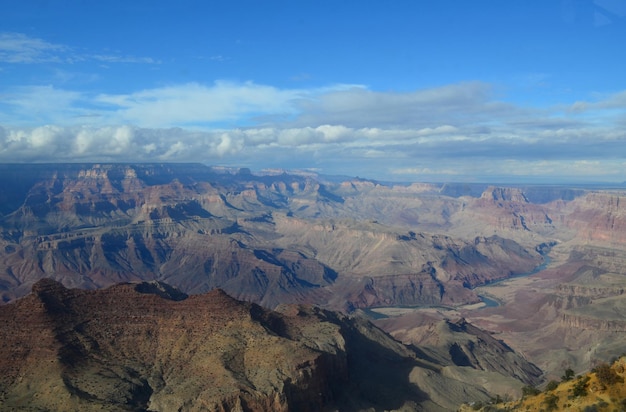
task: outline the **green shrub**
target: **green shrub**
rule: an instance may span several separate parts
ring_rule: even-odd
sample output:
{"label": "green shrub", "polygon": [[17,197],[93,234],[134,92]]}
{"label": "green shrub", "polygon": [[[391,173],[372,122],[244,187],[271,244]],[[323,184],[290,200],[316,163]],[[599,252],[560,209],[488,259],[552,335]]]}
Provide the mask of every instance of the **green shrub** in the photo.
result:
{"label": "green shrub", "polygon": [[569,368],[565,370],[564,374],[561,378],[563,382],[571,380],[574,376],[575,375],[574,371],[570,368]]}
{"label": "green shrub", "polygon": [[544,402],[542,403],[546,405],[547,411],[551,411],[559,409],[558,408],[558,402],[559,398],[555,395],[554,394],[550,394],[545,397]]}
{"label": "green shrub", "polygon": [[523,387],[522,390],[523,397],[529,396],[533,396],[537,395],[542,392],[538,389],[530,385],[527,385]]}

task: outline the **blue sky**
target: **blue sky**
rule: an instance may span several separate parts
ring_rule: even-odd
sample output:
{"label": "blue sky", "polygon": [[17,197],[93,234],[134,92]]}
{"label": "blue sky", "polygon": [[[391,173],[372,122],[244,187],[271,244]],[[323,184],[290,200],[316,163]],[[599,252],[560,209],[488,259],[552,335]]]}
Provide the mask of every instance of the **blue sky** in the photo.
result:
{"label": "blue sky", "polygon": [[436,0],[165,1],[9,0],[0,4],[0,162],[172,161],[248,167],[257,170],[268,168],[310,169],[329,174],[341,174],[397,181],[624,182],[626,177],[626,1],[621,0]]}

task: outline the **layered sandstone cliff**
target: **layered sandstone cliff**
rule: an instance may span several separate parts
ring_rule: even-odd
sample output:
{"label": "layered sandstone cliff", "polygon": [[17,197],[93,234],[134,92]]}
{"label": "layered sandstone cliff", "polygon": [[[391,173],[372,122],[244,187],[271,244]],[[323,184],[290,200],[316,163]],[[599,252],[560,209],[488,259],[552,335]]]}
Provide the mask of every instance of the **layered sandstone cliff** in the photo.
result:
{"label": "layered sandstone cliff", "polygon": [[515,241],[491,235],[465,237],[432,234],[414,227],[444,230],[461,207],[459,200],[438,196],[434,185],[388,186],[357,180],[335,185],[306,176],[285,174],[257,176],[250,173],[220,172],[202,165],[145,164],[141,165],[76,164],[55,166],[38,167],[27,191],[13,191],[11,186],[0,186],[0,195],[18,207],[0,217],[0,293],[4,302],[26,294],[38,279],[51,276],[69,287],[100,288],[122,281],[163,280],[189,293],[202,293],[219,286],[234,297],[273,307],[286,302],[313,302],[345,310],[369,306],[438,304],[457,305],[479,301],[471,287],[531,270],[543,260],[533,245],[523,247]]}

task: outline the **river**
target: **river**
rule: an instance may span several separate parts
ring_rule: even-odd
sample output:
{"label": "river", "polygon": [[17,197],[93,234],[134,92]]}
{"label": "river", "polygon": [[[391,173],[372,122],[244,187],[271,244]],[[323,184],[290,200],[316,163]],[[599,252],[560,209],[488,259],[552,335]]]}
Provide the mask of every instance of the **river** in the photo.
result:
{"label": "river", "polygon": [[[452,307],[435,305],[427,305],[405,306],[400,305],[389,307],[367,308],[362,309],[371,319],[380,319],[398,316],[403,314],[425,309],[454,310]],[[519,274],[503,279],[497,280],[485,285],[479,286],[473,289],[484,290],[484,294],[477,294],[485,305],[479,308],[481,309],[500,306],[500,303],[492,296],[488,296],[487,288],[495,286],[503,282],[518,278],[529,276],[545,270],[551,262],[551,258],[548,256],[549,251],[542,253],[544,260],[541,264],[537,266],[531,271]]]}
{"label": "river", "polygon": [[[551,262],[550,256],[546,253],[542,254],[544,261],[539,265],[532,270],[531,271],[519,274],[503,279],[498,280],[478,287],[482,292],[486,288],[492,287],[509,280],[517,278],[530,276],[534,274],[538,273],[546,269]],[[481,308],[495,307],[500,306],[500,303],[492,297],[488,296],[485,294],[478,294],[478,297],[486,304]]]}

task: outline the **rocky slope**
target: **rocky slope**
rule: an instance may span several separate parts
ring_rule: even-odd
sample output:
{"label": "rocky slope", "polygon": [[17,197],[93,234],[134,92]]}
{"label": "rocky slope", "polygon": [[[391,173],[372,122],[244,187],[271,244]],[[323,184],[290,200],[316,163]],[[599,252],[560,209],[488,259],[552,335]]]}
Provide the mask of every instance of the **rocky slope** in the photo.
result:
{"label": "rocky slope", "polygon": [[393,336],[406,344],[411,344],[438,354],[438,358],[445,359],[455,365],[469,367],[473,369],[498,373],[504,377],[511,377],[518,380],[517,389],[523,384],[535,386],[540,383],[542,378],[542,371],[506,344],[484,331],[471,324],[462,318],[455,320],[446,319],[440,320],[415,315],[411,317],[383,319],[375,322],[384,329],[393,330]]}
{"label": "rocky slope", "polygon": [[[365,179],[330,179],[310,173],[252,173],[245,169],[220,169],[194,164],[75,164],[71,165],[0,165],[0,296],[5,303],[27,294],[39,279],[51,277],[70,287],[98,289],[120,282],[162,280],[189,294],[201,294],[218,287],[236,298],[275,308],[284,303],[315,303],[326,308],[350,312],[362,309],[404,306],[457,312],[451,319],[466,318],[473,324],[490,331],[509,346],[526,354],[536,364],[550,372],[619,354],[625,313],[622,302],[625,270],[624,190],[539,186],[498,187],[481,184],[385,184]],[[494,286],[488,294],[501,304],[496,308],[474,309],[481,287],[529,272],[549,260],[549,268],[526,279]]]}
{"label": "rocky slope", "polygon": [[547,411],[570,411],[574,410],[587,411],[618,411],[626,409],[626,387],[624,383],[626,360],[622,357],[609,364],[601,363],[593,367],[592,370],[578,376],[564,379],[560,382],[554,381],[543,390],[527,388],[527,393],[524,398],[513,401],[500,403],[496,405],[485,405],[481,402],[474,402],[470,405],[463,405],[459,410],[460,412],[501,410],[516,411],[542,410]]}
{"label": "rocky slope", "polygon": [[56,281],[45,279],[37,282],[28,296],[0,307],[0,340],[4,343],[0,355],[0,410],[112,410],[190,411],[197,410],[229,411],[420,410],[450,410],[468,399],[487,399],[485,390],[443,375],[442,366],[394,340],[368,322],[311,306],[286,305],[272,311],[233,299],[220,290],[189,297],[162,283],[126,283],[95,291],[67,289]]}

